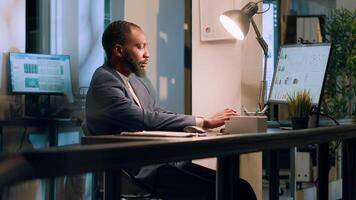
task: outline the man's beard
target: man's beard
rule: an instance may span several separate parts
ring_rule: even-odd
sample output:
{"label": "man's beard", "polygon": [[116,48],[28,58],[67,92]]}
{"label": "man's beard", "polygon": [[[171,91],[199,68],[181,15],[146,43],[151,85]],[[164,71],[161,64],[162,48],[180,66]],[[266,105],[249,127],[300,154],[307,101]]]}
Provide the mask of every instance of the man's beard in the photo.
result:
{"label": "man's beard", "polygon": [[130,72],[135,74],[136,76],[141,77],[145,77],[146,73],[145,69],[140,66],[144,63],[143,62],[139,62],[135,61],[129,53],[127,53],[127,55],[123,58],[125,58],[124,61],[126,65]]}

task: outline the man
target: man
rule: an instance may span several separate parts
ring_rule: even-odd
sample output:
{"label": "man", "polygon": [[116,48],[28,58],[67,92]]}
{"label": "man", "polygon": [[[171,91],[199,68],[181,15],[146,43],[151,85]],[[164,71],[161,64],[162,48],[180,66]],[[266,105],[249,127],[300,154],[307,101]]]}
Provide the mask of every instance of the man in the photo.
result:
{"label": "man", "polygon": [[[203,118],[173,113],[158,106],[151,90],[143,78],[149,57],[148,46],[144,32],[138,25],[124,21],[115,21],[108,26],[105,30],[102,37],[102,42],[107,58],[107,62],[96,70],[92,78],[90,86],[87,94],[86,105],[86,113],[87,127],[89,131],[94,134],[109,134],[127,131],[157,130],[164,131],[181,131],[188,126],[199,126],[203,128],[215,128],[223,125],[226,120],[238,113],[230,108],[218,113],[211,117]],[[132,169],[127,170],[146,185],[168,199],[214,199],[214,189],[215,173],[211,170],[186,162],[174,163],[149,166],[144,167],[137,171]],[[255,199],[255,196],[249,184],[242,180],[238,180],[239,190],[242,195],[246,194],[246,198],[241,199]]]}

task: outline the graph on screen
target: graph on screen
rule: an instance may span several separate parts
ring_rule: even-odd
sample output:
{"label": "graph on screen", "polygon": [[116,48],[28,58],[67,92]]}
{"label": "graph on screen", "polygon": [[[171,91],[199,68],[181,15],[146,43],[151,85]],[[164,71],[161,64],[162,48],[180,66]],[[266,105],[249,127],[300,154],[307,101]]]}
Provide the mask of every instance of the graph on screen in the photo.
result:
{"label": "graph on screen", "polygon": [[71,94],[72,92],[71,78],[70,67],[70,57],[67,55],[50,55],[40,54],[18,53],[10,53],[9,58],[9,67],[10,89],[11,93],[36,94]]}

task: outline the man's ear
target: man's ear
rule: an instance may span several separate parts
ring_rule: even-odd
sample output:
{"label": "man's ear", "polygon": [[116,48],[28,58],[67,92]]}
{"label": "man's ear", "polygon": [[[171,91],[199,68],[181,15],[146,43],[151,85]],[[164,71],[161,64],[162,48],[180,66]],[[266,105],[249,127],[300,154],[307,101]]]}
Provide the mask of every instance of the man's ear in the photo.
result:
{"label": "man's ear", "polygon": [[123,57],[124,55],[124,51],[123,47],[119,44],[116,44],[112,49],[112,55],[114,55],[118,57]]}

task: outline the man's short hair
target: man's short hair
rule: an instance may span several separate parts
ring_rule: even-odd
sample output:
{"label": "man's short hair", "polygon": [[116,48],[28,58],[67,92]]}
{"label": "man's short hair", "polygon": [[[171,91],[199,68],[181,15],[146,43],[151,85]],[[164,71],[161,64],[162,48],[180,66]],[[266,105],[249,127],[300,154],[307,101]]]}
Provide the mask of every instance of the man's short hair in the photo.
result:
{"label": "man's short hair", "polygon": [[111,23],[107,26],[102,36],[102,44],[106,54],[107,58],[110,59],[113,46],[116,44],[124,45],[126,42],[126,35],[131,31],[131,27],[141,28],[139,26],[133,23],[122,20],[118,20]]}

